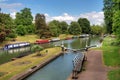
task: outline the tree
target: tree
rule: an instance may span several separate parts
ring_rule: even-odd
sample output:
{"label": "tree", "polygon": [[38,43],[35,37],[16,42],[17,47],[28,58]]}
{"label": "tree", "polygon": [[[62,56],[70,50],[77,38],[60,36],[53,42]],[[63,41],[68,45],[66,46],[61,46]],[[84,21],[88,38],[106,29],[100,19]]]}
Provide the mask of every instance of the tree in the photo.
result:
{"label": "tree", "polygon": [[91,29],[90,27],[90,23],[88,19],[86,18],[79,18],[78,21],[79,24],[82,29],[82,33],[86,33],[86,34],[90,33]]}
{"label": "tree", "polygon": [[116,11],[115,15],[114,13],[113,22],[113,31],[117,36],[119,43],[120,41],[120,10],[118,11]]}
{"label": "tree", "polygon": [[9,34],[10,34],[13,27],[13,21],[9,14],[0,13],[0,42],[3,42]]}
{"label": "tree", "polygon": [[104,33],[104,29],[103,31],[104,27],[98,25],[94,25],[92,26],[91,27],[91,34],[98,35],[102,35],[100,34]]}
{"label": "tree", "polygon": [[112,22],[113,14],[113,0],[104,0],[104,9],[103,7],[104,15],[104,20],[106,25],[107,33],[110,33],[111,35],[112,31],[112,27],[113,21]]}
{"label": "tree", "polygon": [[24,26],[22,25],[18,25],[17,29],[16,30],[17,34],[23,36],[26,34],[26,30]]}
{"label": "tree", "polygon": [[56,20],[52,20],[54,21],[49,22],[48,27],[49,25],[50,31],[52,34],[52,36],[57,37],[58,37],[61,32],[61,29],[60,22]]}
{"label": "tree", "polygon": [[25,29],[28,34],[35,33],[35,27],[32,23],[32,25],[27,25],[29,26],[25,27]]}
{"label": "tree", "polygon": [[45,38],[43,37],[47,38],[51,36],[49,28],[46,24],[45,17],[43,14],[38,14],[40,13],[36,14],[35,19],[35,24],[36,30],[38,34],[40,37],[41,38]]}
{"label": "tree", "polygon": [[60,22],[60,25],[61,33],[64,34],[68,33],[68,24],[64,21]]}
{"label": "tree", "polygon": [[76,35],[81,34],[82,31],[80,26],[79,23],[75,22],[71,22],[70,26],[68,30],[70,34]]}
{"label": "tree", "polygon": [[16,25],[21,25],[25,26],[32,25],[32,23],[33,19],[32,14],[30,10],[30,8],[25,8],[21,10],[21,11],[16,13],[16,17],[15,21]]}

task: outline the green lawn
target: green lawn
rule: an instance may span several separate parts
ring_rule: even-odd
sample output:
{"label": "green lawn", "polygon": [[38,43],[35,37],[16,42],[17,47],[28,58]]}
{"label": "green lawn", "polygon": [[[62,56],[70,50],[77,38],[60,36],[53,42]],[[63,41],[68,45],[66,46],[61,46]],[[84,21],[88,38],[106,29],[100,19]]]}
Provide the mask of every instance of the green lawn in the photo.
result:
{"label": "green lawn", "polygon": [[26,35],[24,36],[17,36],[16,40],[18,41],[22,41],[25,42],[23,41],[27,42],[25,41],[33,43],[38,39],[39,39],[39,36],[35,35]]}
{"label": "green lawn", "polygon": [[55,48],[50,48],[46,49],[48,50],[48,53],[46,53],[46,50],[44,50],[40,52],[42,55],[43,56],[37,56],[38,54],[38,52],[24,57],[16,60],[14,61],[13,61],[0,65],[0,73],[1,77],[0,75],[0,80],[8,80],[13,76],[26,70],[38,64],[43,62],[48,59],[56,55],[61,52],[61,48],[59,47],[53,47]]}
{"label": "green lawn", "polygon": [[108,76],[109,80],[120,80],[120,46],[114,46],[110,44],[115,41],[115,38],[107,37],[106,37],[103,42],[102,51],[103,49],[103,56],[104,64],[110,67],[113,67],[114,69],[108,72]]}

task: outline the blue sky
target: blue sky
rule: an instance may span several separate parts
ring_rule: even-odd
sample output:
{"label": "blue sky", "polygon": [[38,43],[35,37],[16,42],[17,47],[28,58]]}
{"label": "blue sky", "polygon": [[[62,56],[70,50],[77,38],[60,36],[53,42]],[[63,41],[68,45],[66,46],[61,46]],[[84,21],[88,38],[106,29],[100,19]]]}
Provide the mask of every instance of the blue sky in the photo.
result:
{"label": "blue sky", "polygon": [[[61,21],[65,21],[69,23],[69,22],[73,21],[77,21],[78,18],[83,17],[88,18],[90,20],[91,24],[101,24],[103,21],[104,16],[102,11],[103,5],[103,0],[0,0],[0,7],[2,8],[2,12],[6,13],[10,13],[13,18],[15,18],[15,13],[18,12],[25,7],[26,7],[30,8],[33,16],[35,16],[36,13],[41,13],[46,15],[46,18],[48,22],[54,19]],[[93,19],[97,19],[96,21]]]}

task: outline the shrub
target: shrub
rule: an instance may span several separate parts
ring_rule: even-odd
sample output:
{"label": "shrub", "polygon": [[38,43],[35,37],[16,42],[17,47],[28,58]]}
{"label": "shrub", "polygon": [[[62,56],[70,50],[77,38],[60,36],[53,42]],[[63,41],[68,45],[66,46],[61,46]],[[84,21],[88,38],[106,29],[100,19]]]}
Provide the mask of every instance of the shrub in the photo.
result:
{"label": "shrub", "polygon": [[42,47],[38,45],[33,45],[32,48],[32,52],[40,51],[43,50],[43,47]]}

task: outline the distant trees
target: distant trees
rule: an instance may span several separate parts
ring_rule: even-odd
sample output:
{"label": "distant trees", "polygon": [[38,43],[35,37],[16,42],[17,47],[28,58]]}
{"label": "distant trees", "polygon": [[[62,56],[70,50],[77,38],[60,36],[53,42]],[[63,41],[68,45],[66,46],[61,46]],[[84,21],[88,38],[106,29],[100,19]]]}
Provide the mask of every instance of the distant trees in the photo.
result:
{"label": "distant trees", "polygon": [[60,27],[60,22],[56,20],[52,20],[54,21],[49,22],[48,26],[49,26],[51,34],[53,35],[51,36],[58,37],[61,32]]}
{"label": "distant trees", "polygon": [[70,34],[76,35],[81,34],[82,30],[78,22],[71,22],[71,23],[68,30]]}
{"label": "distant trees", "polygon": [[7,35],[8,37],[9,35],[12,31],[12,29],[14,25],[13,26],[13,21],[9,14],[0,13],[0,42],[2,42],[6,39]]}
{"label": "distant trees", "polygon": [[92,25],[91,28],[91,34],[98,35],[100,35],[104,33],[104,27],[102,26],[96,25]]}
{"label": "distant trees", "polygon": [[82,30],[82,34],[83,33],[89,34],[91,30],[90,23],[88,19],[86,18],[80,18],[79,17],[78,22]]}
{"label": "distant trees", "polygon": [[37,34],[41,37],[39,38],[47,38],[51,36],[51,34],[49,30],[49,28],[46,24],[45,17],[43,14],[38,14],[40,13],[36,14],[35,19],[35,25]]}
{"label": "distant trees", "polygon": [[60,22],[60,25],[61,33],[64,34],[68,33],[68,24],[64,21]]}
{"label": "distant trees", "polygon": [[[28,33],[30,33],[33,32],[31,33],[35,32],[35,30],[34,32],[35,28],[32,22],[33,21],[33,17],[31,12],[30,9],[31,8],[25,8],[21,10],[21,11],[16,13],[16,17],[15,22],[17,29],[17,31],[16,31],[18,35],[24,35]],[[20,31],[19,29],[20,27]],[[23,31],[23,29],[24,29],[24,30]],[[28,31],[28,29],[29,29],[29,30]]]}
{"label": "distant trees", "polygon": [[60,22],[56,20],[54,20],[50,22],[49,21],[48,25],[50,29],[50,31],[52,35],[52,36],[56,36],[56,37],[60,35],[61,34],[67,34],[68,32],[68,24],[64,21]]}
{"label": "distant trees", "polygon": [[33,18],[32,14],[30,10],[30,8],[25,8],[21,10],[21,11],[16,13],[16,17],[15,21],[16,25],[20,25],[27,26],[32,24]]}

